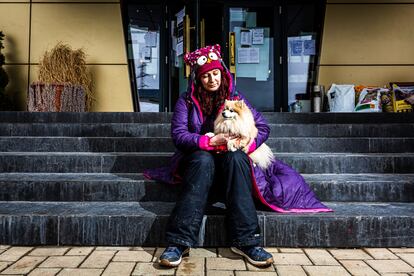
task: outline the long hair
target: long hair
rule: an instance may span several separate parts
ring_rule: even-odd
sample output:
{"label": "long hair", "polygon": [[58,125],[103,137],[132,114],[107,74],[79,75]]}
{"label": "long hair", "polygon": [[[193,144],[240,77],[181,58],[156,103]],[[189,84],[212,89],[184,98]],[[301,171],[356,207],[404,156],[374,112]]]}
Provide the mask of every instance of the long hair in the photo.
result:
{"label": "long hair", "polygon": [[219,108],[223,105],[225,101],[229,96],[229,84],[227,79],[224,75],[223,70],[221,73],[221,84],[218,90],[213,92],[208,92],[210,91],[205,90],[200,80],[197,81],[195,89],[195,96],[200,105],[202,110],[201,110],[204,115],[211,115],[213,112],[217,112]]}

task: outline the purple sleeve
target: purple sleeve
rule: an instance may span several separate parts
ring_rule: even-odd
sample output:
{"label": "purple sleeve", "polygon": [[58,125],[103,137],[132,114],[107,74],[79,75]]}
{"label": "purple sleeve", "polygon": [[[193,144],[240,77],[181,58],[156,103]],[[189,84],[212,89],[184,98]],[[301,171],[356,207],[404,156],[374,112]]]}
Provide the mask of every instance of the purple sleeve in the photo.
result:
{"label": "purple sleeve", "polygon": [[199,140],[201,136],[200,134],[194,133],[189,132],[188,126],[189,114],[188,107],[185,100],[185,96],[181,96],[178,100],[175,106],[174,112],[172,117],[171,126],[171,136],[173,140],[174,145],[180,150],[185,151],[190,151],[195,150],[199,148]]}
{"label": "purple sleeve", "polygon": [[270,129],[265,118],[264,119],[263,115],[254,108],[252,106],[247,100],[244,96],[239,93],[240,99],[243,100],[250,109],[252,111],[254,118],[256,127],[258,130],[258,134],[255,140],[256,144],[256,147],[258,147],[268,139],[270,133]]}

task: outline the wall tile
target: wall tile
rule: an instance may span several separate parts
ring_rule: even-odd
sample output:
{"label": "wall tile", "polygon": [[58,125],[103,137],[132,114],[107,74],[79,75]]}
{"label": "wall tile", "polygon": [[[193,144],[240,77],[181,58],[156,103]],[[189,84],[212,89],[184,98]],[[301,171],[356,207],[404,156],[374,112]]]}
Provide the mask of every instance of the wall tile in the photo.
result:
{"label": "wall tile", "polygon": [[10,3],[0,3],[0,29],[5,34],[4,47],[5,47],[2,51],[6,58],[6,63],[28,63],[29,45],[29,31],[30,9],[30,4],[18,3],[14,4]]}
{"label": "wall tile", "polygon": [[52,48],[60,41],[70,44],[74,49],[83,48],[87,56],[87,63],[118,63],[127,64],[120,8],[119,4],[59,4],[32,4],[32,29],[31,52],[31,63],[37,63],[45,51]]}

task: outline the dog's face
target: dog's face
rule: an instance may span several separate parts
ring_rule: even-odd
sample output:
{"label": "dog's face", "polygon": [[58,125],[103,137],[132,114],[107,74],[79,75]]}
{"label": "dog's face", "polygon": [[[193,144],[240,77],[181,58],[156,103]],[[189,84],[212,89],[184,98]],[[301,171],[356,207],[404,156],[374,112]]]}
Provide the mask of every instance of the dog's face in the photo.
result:
{"label": "dog's face", "polygon": [[249,136],[250,129],[255,128],[254,120],[252,114],[250,110],[247,106],[242,100],[238,101],[234,101],[226,100],[224,104],[224,108],[217,118],[214,124],[215,126],[214,133],[226,133],[238,136],[250,137]]}
{"label": "dog's face", "polygon": [[242,116],[243,111],[245,107],[245,105],[244,101],[234,101],[226,100],[224,106],[224,108],[221,114],[224,120],[235,120],[240,117]]}

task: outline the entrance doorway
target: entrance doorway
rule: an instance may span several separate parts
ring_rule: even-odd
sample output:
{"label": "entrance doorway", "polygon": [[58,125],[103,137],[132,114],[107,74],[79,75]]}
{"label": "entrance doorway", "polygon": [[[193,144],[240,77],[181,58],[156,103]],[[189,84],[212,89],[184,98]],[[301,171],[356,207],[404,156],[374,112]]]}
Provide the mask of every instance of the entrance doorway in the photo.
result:
{"label": "entrance doorway", "polygon": [[303,1],[263,0],[253,1],[196,0],[154,1],[124,1],[124,9],[127,13],[125,20],[127,28],[129,65],[135,102],[137,111],[173,111],[174,105],[180,94],[186,91],[189,74],[189,68],[183,63],[183,55],[205,45],[220,44],[224,61],[234,77],[237,87],[258,111],[288,111],[288,104],[297,93],[309,95],[317,76],[317,65],[323,17],[317,18],[323,9],[322,0],[311,0]]}
{"label": "entrance doorway", "polygon": [[170,67],[171,86],[170,90],[173,101],[178,98],[179,94],[186,91],[188,72],[182,60],[183,53],[208,45],[220,44],[225,63],[233,74],[238,88],[259,111],[276,111],[275,81],[279,78],[276,73],[274,43],[278,21],[275,7],[272,2],[243,5],[240,1],[234,4],[230,4],[225,1],[176,1],[174,6],[170,5],[172,12],[172,51],[169,58],[173,61]]}

